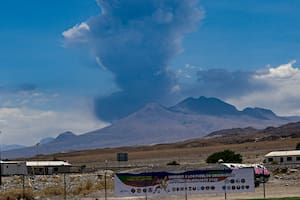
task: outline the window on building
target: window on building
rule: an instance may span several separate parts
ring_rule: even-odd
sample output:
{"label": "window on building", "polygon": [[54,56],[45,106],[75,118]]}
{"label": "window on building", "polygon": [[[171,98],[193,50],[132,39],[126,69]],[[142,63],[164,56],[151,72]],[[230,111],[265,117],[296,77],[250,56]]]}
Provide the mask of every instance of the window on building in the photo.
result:
{"label": "window on building", "polygon": [[280,157],[280,162],[283,162],[283,157]]}
{"label": "window on building", "polygon": [[268,158],[268,162],[273,162],[275,160],[272,158]]}
{"label": "window on building", "polygon": [[297,158],[296,156],[296,161],[300,161],[300,156],[298,156]]}
{"label": "window on building", "polygon": [[287,157],[287,161],[290,162],[292,161],[292,157]]}

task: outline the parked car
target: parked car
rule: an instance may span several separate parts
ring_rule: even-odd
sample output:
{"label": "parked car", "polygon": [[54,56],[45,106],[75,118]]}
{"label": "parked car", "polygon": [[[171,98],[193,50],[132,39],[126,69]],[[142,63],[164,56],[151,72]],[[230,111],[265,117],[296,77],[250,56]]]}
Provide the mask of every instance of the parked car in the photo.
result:
{"label": "parked car", "polygon": [[238,169],[246,167],[253,167],[254,171],[255,179],[255,187],[257,187],[261,184],[259,183],[264,183],[268,182],[270,176],[270,172],[269,171],[266,167],[261,164],[248,164],[230,163],[220,163],[220,165],[230,169]]}

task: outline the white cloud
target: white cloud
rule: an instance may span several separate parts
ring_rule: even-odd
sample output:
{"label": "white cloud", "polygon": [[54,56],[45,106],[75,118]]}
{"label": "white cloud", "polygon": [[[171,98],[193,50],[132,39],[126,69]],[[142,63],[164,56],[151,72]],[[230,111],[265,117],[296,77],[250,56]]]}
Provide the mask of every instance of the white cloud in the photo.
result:
{"label": "white cloud", "polygon": [[182,69],[178,69],[176,73],[176,77],[180,77],[181,76],[183,72]]}
{"label": "white cloud", "polygon": [[300,70],[293,65],[297,62],[296,61],[292,61],[286,64],[283,64],[277,67],[270,68],[261,73],[261,71],[254,75],[252,81],[259,81],[263,87],[255,90],[249,93],[236,97],[226,99],[231,103],[238,106],[240,108],[244,108],[248,106],[256,106],[268,108],[272,109],[276,113],[282,115],[300,115]]}
{"label": "white cloud", "polygon": [[159,24],[166,24],[171,23],[174,17],[173,13],[169,12],[165,12],[164,10],[160,9],[158,9],[153,15],[153,19]]}
{"label": "white cloud", "polygon": [[33,145],[41,139],[50,136],[55,137],[59,134],[66,131],[71,131],[76,134],[80,134],[102,128],[110,124],[96,118],[93,113],[93,97],[85,96],[70,96],[65,93],[54,93],[47,91],[42,92],[36,89],[32,91],[17,91],[13,90],[10,92],[0,93],[0,130],[2,133],[0,143],[9,144],[18,144]]}
{"label": "white cloud", "polygon": [[176,72],[175,75],[176,73],[176,79],[177,77],[179,81],[183,79],[185,81],[189,80],[187,79],[193,79],[190,81],[194,81],[196,79],[195,75],[198,73],[196,72],[202,70],[202,68],[194,65],[192,65],[188,63],[187,62],[184,66],[184,67],[179,68]]}
{"label": "white cloud", "polygon": [[256,78],[261,79],[279,79],[290,78],[294,76],[296,76],[300,74],[300,70],[296,68],[293,67],[293,65],[297,62],[294,60],[286,64],[284,64],[274,68],[270,67],[266,74],[260,74],[256,76]]}
{"label": "white cloud", "polygon": [[179,85],[176,85],[171,88],[171,93],[177,93],[181,91],[181,89]]}
{"label": "white cloud", "polygon": [[90,27],[89,26],[86,22],[82,22],[81,24],[78,24],[71,28],[63,32],[62,34],[65,38],[65,39],[69,40],[73,40],[80,41],[80,42],[85,41],[84,37],[85,33],[90,31]]}
{"label": "white cloud", "polygon": [[97,64],[105,71],[107,71],[107,70],[106,66],[102,63],[101,59],[97,56],[95,58]]}
{"label": "white cloud", "polygon": [[107,126],[108,124],[97,119],[87,111],[83,109],[79,109],[70,111],[64,111],[42,110],[27,108],[0,108],[0,125],[2,134],[1,135],[1,141],[6,144],[18,144],[33,145],[41,139],[50,136],[55,137],[59,134],[65,131],[71,131],[75,133],[79,134],[98,129]]}

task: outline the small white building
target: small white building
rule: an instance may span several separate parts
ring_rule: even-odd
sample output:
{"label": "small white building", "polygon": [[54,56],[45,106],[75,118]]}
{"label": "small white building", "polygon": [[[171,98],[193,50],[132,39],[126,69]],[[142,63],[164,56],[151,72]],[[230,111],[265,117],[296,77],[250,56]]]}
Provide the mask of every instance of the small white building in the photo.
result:
{"label": "small white building", "polygon": [[28,172],[28,174],[37,175],[48,175],[60,173],[66,173],[70,172],[70,170],[71,164],[67,162],[63,161],[27,161],[26,164]]}
{"label": "small white building", "polygon": [[265,162],[268,164],[300,164],[300,150],[293,150],[289,151],[274,151],[269,153],[265,155]]}
{"label": "small white building", "polygon": [[1,165],[1,175],[3,176],[20,175],[27,175],[28,173],[27,169],[26,162],[22,161],[0,161]]}
{"label": "small white building", "polygon": [[63,161],[0,161],[1,173],[1,175],[5,176],[18,175],[49,175],[61,173],[66,173],[70,172],[71,164],[67,162]]}

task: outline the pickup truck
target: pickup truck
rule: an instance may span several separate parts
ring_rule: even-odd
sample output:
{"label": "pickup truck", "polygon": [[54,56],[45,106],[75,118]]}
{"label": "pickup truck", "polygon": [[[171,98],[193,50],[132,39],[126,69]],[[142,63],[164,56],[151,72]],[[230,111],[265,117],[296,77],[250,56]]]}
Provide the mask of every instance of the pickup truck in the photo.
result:
{"label": "pickup truck", "polygon": [[257,187],[261,184],[259,183],[264,183],[268,182],[270,175],[270,173],[268,169],[264,166],[260,164],[248,164],[230,163],[220,163],[221,166],[231,169],[238,169],[246,167],[253,167],[254,171],[255,179],[255,187]]}

